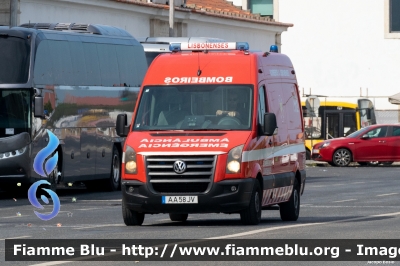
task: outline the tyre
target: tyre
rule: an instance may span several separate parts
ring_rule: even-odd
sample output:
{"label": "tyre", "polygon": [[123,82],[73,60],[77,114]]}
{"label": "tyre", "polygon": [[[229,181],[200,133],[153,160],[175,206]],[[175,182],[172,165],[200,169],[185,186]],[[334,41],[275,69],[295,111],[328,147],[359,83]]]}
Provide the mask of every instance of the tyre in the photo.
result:
{"label": "tyre", "polygon": [[262,198],[262,193],[260,185],[258,180],[255,180],[249,206],[244,210],[240,212],[240,215],[242,223],[246,225],[255,225],[259,224],[261,220],[262,208],[261,204]]}
{"label": "tyre", "polygon": [[306,160],[311,160],[312,158],[311,157],[311,153],[307,148],[306,151]]}
{"label": "tyre", "polygon": [[125,202],[126,201],[122,200],[122,214],[125,225],[130,226],[139,226],[143,223],[145,215],[144,213],[140,213],[129,209],[125,206]]}
{"label": "tyre", "polygon": [[335,151],[332,159],[335,166],[344,167],[349,165],[352,160],[352,157],[351,153],[348,149],[344,149],[343,147],[343,149],[339,149]]}
{"label": "tyre", "polygon": [[59,183],[59,179],[60,177],[58,173],[59,173],[58,164],[61,162],[57,162],[57,163],[54,169],[50,175],[49,177],[50,189],[54,192],[56,192],[57,188],[57,184]]}
{"label": "tyre", "polygon": [[187,221],[188,215],[189,214],[184,214],[170,213],[169,216],[172,222],[173,221],[179,222],[183,222]]}
{"label": "tyre", "polygon": [[393,164],[395,162],[391,161],[386,161],[384,162],[379,162],[383,165],[388,166]]}
{"label": "tyre", "polygon": [[280,205],[280,215],[282,220],[285,221],[295,221],[298,219],[300,211],[300,194],[299,189],[300,191],[300,186],[297,180],[296,178],[293,187],[292,194],[288,202],[282,203]]}
{"label": "tyre", "polygon": [[107,189],[110,191],[115,191],[120,190],[121,184],[121,163],[120,156],[118,151],[114,146],[113,151],[110,177],[109,178],[107,183]]}

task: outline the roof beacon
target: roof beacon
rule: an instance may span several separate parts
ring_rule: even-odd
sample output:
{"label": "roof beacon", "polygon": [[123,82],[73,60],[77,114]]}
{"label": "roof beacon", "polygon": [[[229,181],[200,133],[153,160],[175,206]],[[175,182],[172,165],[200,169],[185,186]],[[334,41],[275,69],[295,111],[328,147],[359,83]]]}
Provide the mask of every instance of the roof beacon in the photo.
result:
{"label": "roof beacon", "polygon": [[180,43],[171,43],[169,47],[169,48],[171,52],[184,51],[194,51],[215,50],[241,50],[241,51],[250,49],[249,48],[249,46],[247,42],[224,42],[202,43],[193,43],[184,42]]}
{"label": "roof beacon", "polygon": [[271,45],[270,48],[270,52],[278,53],[278,47],[275,45]]}

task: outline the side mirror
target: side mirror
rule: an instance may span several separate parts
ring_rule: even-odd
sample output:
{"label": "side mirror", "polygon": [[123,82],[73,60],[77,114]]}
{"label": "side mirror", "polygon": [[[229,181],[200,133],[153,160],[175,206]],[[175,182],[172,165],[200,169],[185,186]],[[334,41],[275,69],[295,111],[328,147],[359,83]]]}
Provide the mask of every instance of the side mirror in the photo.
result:
{"label": "side mirror", "polygon": [[266,113],[265,112],[264,117],[263,134],[269,136],[276,134],[275,132],[277,128],[277,126],[276,117],[274,113]]}
{"label": "side mirror", "polygon": [[129,131],[129,126],[127,126],[127,115],[125,114],[119,114],[117,117],[116,127],[116,131],[117,135],[121,137],[125,137],[128,135]]}
{"label": "side mirror", "polygon": [[44,118],[44,101],[43,97],[35,97],[34,100],[34,117]]}
{"label": "side mirror", "polygon": [[369,139],[370,138],[368,134],[364,134],[361,138],[362,139]]}

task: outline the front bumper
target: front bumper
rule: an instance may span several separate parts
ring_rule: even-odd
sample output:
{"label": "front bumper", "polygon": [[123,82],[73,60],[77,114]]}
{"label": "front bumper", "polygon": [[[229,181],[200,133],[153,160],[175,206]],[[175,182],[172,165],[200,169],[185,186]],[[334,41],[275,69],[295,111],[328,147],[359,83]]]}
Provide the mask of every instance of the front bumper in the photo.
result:
{"label": "front bumper", "polygon": [[[248,207],[250,202],[252,192],[255,179],[251,178],[245,179],[237,179],[225,180],[217,183],[213,183],[211,189],[206,193],[184,193],[180,194],[176,193],[160,194],[155,194],[149,190],[145,182],[123,180],[122,185],[122,189],[123,199],[127,208],[142,213],[217,213],[221,212],[226,213],[233,213],[238,212]],[[162,204],[162,196],[198,196],[198,204]],[[236,186],[237,190],[234,192],[230,191],[232,186]],[[134,190],[132,193],[127,190],[132,186]]]}

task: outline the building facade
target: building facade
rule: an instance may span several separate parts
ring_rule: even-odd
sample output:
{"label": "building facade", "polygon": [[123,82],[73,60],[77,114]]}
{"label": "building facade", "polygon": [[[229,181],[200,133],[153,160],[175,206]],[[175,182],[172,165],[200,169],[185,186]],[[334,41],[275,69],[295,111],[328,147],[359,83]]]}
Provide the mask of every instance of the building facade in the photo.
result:
{"label": "building facade", "polygon": [[[151,1],[145,0],[19,0],[18,24],[41,22],[68,22],[105,24],[120,27],[126,30],[136,37],[159,36],[169,36],[169,10],[168,1],[156,0]],[[265,51],[269,50],[270,45],[281,45],[281,34],[293,25],[289,23],[275,22],[271,17],[264,17],[239,8],[224,0],[211,1],[203,0],[189,0],[183,1],[174,0],[179,4],[175,7],[174,22],[174,36],[181,36],[212,37],[225,39],[229,41],[248,41],[251,49]],[[0,14],[0,23],[7,25],[10,13],[4,12]],[[7,4],[14,0],[0,0],[4,5],[3,11],[7,11]]]}

